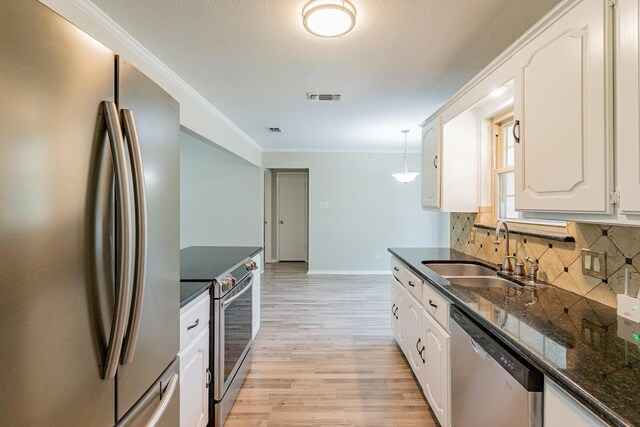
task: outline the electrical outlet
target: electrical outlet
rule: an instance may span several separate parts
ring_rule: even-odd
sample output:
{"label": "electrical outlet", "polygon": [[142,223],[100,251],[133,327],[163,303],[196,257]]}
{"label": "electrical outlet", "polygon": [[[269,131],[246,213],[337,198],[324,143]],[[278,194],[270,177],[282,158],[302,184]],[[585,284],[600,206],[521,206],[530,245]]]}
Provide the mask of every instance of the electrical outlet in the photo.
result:
{"label": "electrical outlet", "polygon": [[475,244],[476,242],[477,232],[476,228],[472,228],[470,234],[469,243],[471,244]]}
{"label": "electrical outlet", "polygon": [[582,270],[583,274],[594,277],[602,279],[607,279],[606,256],[606,252],[599,252],[582,249]]}

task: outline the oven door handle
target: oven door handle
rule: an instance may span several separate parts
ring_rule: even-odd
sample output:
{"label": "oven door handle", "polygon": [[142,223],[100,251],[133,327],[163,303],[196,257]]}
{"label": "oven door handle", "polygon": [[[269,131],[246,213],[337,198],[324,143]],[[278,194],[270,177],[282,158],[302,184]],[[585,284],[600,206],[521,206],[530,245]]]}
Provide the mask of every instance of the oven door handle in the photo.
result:
{"label": "oven door handle", "polygon": [[222,304],[222,309],[224,309],[234,301],[239,298],[250,289],[253,285],[254,280],[254,276],[252,273],[249,279],[249,284],[245,286],[245,288],[241,291],[232,297],[225,301],[223,299]]}

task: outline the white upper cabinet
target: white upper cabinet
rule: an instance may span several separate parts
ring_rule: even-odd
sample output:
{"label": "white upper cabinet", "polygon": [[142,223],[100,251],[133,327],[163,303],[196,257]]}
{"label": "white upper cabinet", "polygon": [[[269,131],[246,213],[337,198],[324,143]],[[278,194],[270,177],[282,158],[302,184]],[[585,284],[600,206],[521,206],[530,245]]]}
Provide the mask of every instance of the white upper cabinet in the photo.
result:
{"label": "white upper cabinet", "polygon": [[438,165],[440,158],[441,134],[441,129],[440,116],[425,125],[422,129],[422,144],[421,193],[422,207],[427,208],[436,209],[440,208],[440,174],[438,169]]}
{"label": "white upper cabinet", "polygon": [[515,56],[514,97],[514,108],[516,123],[515,191],[516,209],[525,211],[587,213],[607,214],[613,211],[609,198],[613,188],[613,147],[611,135],[611,49],[610,45],[611,9],[606,0],[582,0],[525,45]]}
{"label": "white upper cabinet", "polygon": [[477,116],[472,111],[467,111],[444,123],[440,116],[423,126],[422,153],[422,169],[421,173],[422,187],[422,206],[426,209],[435,209],[445,212],[475,212],[478,207],[478,185],[477,185],[479,166],[478,152],[479,140],[479,124]]}
{"label": "white upper cabinet", "polygon": [[640,39],[640,28],[638,20],[639,13],[638,0],[618,0],[617,12],[618,36],[616,73],[617,125],[616,129],[617,145],[616,149],[617,157],[618,183],[620,194],[620,209],[623,214],[640,215],[640,87],[639,83],[640,73],[639,59]]}

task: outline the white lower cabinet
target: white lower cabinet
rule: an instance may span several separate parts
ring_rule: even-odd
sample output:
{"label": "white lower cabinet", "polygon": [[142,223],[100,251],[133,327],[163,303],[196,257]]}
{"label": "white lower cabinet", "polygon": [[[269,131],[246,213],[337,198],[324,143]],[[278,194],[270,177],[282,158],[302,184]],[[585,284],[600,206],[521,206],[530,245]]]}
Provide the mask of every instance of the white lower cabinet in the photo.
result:
{"label": "white lower cabinet", "polygon": [[405,303],[407,296],[407,292],[403,285],[398,282],[395,278],[392,278],[392,313],[394,337],[402,350],[406,355],[405,342],[405,332],[404,328],[405,324]]}
{"label": "white lower cabinet", "polygon": [[185,349],[180,353],[180,427],[205,427],[208,422],[208,377],[209,355],[209,329],[207,328]]}
{"label": "white lower cabinet", "polygon": [[[450,302],[427,283],[423,284],[422,300],[416,299],[401,281],[392,276],[391,283],[391,311],[394,336],[401,348],[422,388],[431,407],[442,427],[450,427],[450,341],[450,335],[447,330],[449,324],[448,317]],[[407,277],[416,276],[410,272],[394,258],[392,262],[392,270],[395,266],[394,276]],[[429,304],[430,313],[423,304]]]}
{"label": "white lower cabinet", "polygon": [[210,300],[208,292],[201,297],[181,309],[180,320],[180,326],[181,336],[179,357],[180,361],[180,427],[205,427],[208,423],[209,385],[212,380],[211,373],[209,369],[209,356],[210,334],[209,324],[210,316]]}
{"label": "white lower cabinet", "polygon": [[260,327],[260,320],[261,290],[261,256],[257,255],[251,259],[258,265],[258,269],[253,271],[254,279],[252,287],[252,338],[255,339],[258,331]]}
{"label": "white lower cabinet", "polygon": [[424,391],[426,397],[441,426],[446,427],[450,426],[450,382],[451,378],[450,371],[450,345],[451,337],[426,311],[422,311],[420,322],[421,329],[420,334],[422,340],[424,365],[417,376]]}
{"label": "white lower cabinet", "polygon": [[592,413],[586,408],[551,381],[545,377],[544,390],[544,427],[564,427],[568,426],[575,427],[604,427],[606,424]]}
{"label": "white lower cabinet", "polygon": [[406,308],[405,313],[406,349],[405,354],[416,377],[420,378],[424,363],[422,357],[424,350],[423,340],[421,334],[421,321],[422,305],[412,296],[407,294]]}

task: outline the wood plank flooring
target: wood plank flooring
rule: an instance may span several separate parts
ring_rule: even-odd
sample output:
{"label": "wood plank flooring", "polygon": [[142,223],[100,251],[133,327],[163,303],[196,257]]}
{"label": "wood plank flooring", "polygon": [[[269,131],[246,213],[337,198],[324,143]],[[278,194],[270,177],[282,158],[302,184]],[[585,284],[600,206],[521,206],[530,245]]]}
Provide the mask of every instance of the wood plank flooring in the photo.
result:
{"label": "wood plank flooring", "polygon": [[306,263],[281,263],[268,265],[262,276],[262,325],[254,346],[252,369],[246,379],[225,426],[229,427],[250,426],[433,426],[438,425],[392,335],[390,320],[390,280],[388,276],[306,276]]}

